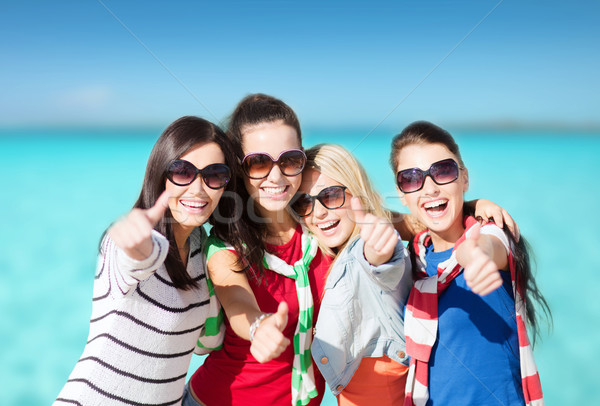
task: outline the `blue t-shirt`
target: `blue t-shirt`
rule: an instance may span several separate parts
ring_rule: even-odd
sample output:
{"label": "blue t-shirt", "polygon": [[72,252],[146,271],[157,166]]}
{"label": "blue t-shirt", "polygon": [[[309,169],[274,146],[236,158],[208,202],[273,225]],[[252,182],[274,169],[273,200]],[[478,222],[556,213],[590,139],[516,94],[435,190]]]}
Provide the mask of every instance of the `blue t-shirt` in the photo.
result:
{"label": "blue t-shirt", "polygon": [[[502,271],[503,285],[491,293],[483,297],[473,293],[466,283],[463,273],[457,276],[439,298],[438,313],[439,320],[437,340],[432,350],[429,366],[429,400],[426,405],[523,405],[524,401],[520,373],[519,350],[514,299],[510,273]],[[436,274],[438,264],[450,258],[452,250],[433,252],[433,246],[428,246],[426,256],[427,272],[430,276]]]}

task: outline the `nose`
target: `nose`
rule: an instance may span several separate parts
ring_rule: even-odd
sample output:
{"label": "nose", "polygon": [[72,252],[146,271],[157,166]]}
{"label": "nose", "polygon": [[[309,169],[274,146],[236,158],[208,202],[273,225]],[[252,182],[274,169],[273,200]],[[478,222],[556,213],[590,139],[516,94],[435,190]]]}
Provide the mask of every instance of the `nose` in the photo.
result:
{"label": "nose", "polygon": [[322,204],[319,200],[315,199],[313,211],[312,215],[317,218],[322,218],[326,217],[328,213],[328,209],[322,205]]}
{"label": "nose", "polygon": [[273,164],[273,166],[270,171],[268,176],[267,179],[272,182],[275,183],[279,182],[284,176],[281,170],[277,164]]}
{"label": "nose", "polygon": [[438,186],[433,180],[430,175],[425,176],[424,184],[422,189],[422,193],[426,195],[435,195],[439,192],[439,188]]}
{"label": "nose", "polygon": [[205,186],[204,180],[203,180],[201,175],[198,175],[194,181],[188,186],[188,191],[193,194],[199,195],[204,194],[205,190],[204,188]]}

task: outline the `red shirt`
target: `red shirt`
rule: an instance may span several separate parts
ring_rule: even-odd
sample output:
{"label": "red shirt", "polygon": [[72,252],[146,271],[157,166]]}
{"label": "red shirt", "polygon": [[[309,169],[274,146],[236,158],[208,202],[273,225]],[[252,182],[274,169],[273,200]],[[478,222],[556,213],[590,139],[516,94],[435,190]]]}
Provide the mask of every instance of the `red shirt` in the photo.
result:
{"label": "red shirt", "polygon": [[[190,384],[198,397],[206,406],[245,405],[252,404],[274,406],[291,406],[291,397],[292,366],[294,355],[293,343],[277,358],[264,364],[258,363],[250,353],[250,342],[237,336],[225,318],[226,332],[222,349],[211,353],[190,379]],[[298,319],[299,311],[298,300],[294,280],[270,270],[266,270],[261,282],[249,277],[249,282],[260,308],[264,312],[276,313],[279,302],[284,301],[289,305],[288,323],[283,333],[292,343]],[[328,269],[332,259],[322,254],[320,249],[310,265],[308,277],[310,282],[314,304],[313,327],[316,322]],[[301,236],[301,229],[299,225],[289,243],[278,246],[268,245],[269,250],[291,265],[302,257]],[[314,406],[320,405],[325,389],[325,382],[318,369],[314,367],[315,381],[319,395],[308,404]]]}

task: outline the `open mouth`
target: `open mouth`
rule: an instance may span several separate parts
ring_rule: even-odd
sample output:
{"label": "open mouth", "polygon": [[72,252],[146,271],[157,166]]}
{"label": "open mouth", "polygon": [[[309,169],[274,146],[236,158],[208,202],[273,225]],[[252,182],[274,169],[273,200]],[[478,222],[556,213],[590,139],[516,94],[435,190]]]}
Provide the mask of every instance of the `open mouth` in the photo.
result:
{"label": "open mouth", "polygon": [[318,224],[317,226],[320,230],[324,231],[328,231],[334,229],[339,224],[339,220],[334,220],[336,221],[331,221],[324,223]]}
{"label": "open mouth", "polygon": [[448,205],[448,201],[446,200],[435,200],[437,201],[429,202],[425,203],[423,206],[427,213],[433,216],[435,216],[443,213],[446,209]]}

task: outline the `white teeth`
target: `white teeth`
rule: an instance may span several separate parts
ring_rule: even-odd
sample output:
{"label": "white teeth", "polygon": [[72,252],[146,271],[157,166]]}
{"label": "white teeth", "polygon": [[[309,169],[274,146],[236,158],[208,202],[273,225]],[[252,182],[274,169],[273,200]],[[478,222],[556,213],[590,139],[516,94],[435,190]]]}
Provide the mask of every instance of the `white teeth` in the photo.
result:
{"label": "white teeth", "polygon": [[283,193],[285,190],[285,186],[281,186],[283,187],[264,187],[262,188],[265,192],[270,194],[277,195]]}
{"label": "white teeth", "polygon": [[431,202],[424,204],[424,208],[429,209],[441,206],[442,205],[447,203],[447,201],[437,200],[438,201]]}
{"label": "white teeth", "polygon": [[330,222],[318,224],[317,227],[321,229],[326,229],[334,225],[338,221],[328,221]]}
{"label": "white teeth", "polygon": [[204,207],[209,203],[205,202],[197,202],[187,201],[183,202],[183,200],[181,203],[186,206],[192,208],[200,208]]}

